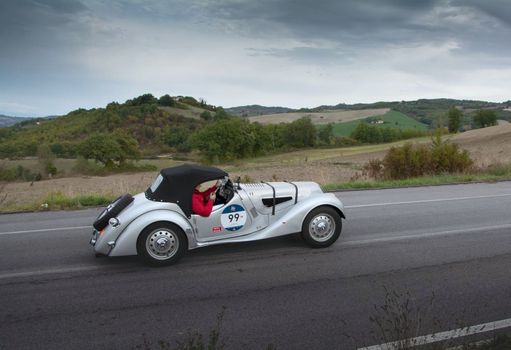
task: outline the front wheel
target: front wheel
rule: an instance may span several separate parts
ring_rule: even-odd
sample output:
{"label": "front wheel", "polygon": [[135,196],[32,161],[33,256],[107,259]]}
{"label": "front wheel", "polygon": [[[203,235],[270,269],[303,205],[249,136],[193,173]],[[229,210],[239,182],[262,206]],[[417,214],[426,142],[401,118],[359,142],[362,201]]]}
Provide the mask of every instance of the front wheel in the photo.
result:
{"label": "front wheel", "polygon": [[174,264],[178,261],[187,249],[187,242],[185,234],[177,225],[165,222],[166,223],[155,223],[145,228],[141,233],[137,241],[137,251],[139,256],[147,263],[154,266],[162,266]]}
{"label": "front wheel", "polygon": [[323,206],[314,209],[307,215],[303,223],[301,235],[304,241],[310,246],[314,248],[321,248],[330,246],[337,240],[340,235],[342,227],[342,221],[341,217],[336,210],[331,207]]}

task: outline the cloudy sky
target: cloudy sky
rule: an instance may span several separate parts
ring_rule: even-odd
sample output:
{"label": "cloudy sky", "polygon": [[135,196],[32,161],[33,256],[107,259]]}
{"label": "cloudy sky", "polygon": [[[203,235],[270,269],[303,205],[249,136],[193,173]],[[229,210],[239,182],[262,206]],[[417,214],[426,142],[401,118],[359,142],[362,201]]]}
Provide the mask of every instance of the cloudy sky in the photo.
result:
{"label": "cloudy sky", "polygon": [[511,99],[511,4],[508,0],[153,0],[0,0],[0,114],[20,116],[40,116],[66,113],[77,108],[101,107],[112,101],[121,101],[148,92],[156,95],[188,95],[204,99],[209,103],[226,107],[248,104],[277,105],[292,107],[311,107],[324,104],[367,102],[444,97],[487,100],[499,102]]}

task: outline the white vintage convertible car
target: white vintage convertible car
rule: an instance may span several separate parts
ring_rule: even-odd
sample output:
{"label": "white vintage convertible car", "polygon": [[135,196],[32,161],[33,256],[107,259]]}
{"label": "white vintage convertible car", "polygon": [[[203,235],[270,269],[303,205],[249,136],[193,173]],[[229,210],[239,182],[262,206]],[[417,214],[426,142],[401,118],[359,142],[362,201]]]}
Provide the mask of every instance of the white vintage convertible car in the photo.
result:
{"label": "white vintage convertible car", "polygon": [[[193,165],[182,165],[175,167],[163,169],[153,183],[145,192],[133,196],[125,194],[109,205],[98,217],[93,224],[94,228],[90,242],[98,256],[115,256],[138,255],[148,263],[154,265],[168,265],[176,262],[188,250],[218,244],[253,241],[296,233],[300,233],[304,241],[310,246],[316,248],[328,247],[337,240],[341,232],[344,207],[340,200],[332,194],[324,193],[316,182],[279,182],[239,183],[233,184],[226,173],[218,168]],[[217,191],[217,199],[209,217],[202,217],[192,213],[192,193],[197,185],[212,180],[221,180],[221,184]]]}

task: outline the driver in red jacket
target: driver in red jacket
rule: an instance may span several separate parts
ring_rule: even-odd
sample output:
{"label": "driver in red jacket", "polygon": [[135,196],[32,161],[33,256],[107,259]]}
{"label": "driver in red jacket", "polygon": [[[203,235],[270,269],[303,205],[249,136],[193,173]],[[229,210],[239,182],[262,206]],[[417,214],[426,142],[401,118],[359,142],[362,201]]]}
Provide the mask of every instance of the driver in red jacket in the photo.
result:
{"label": "driver in red jacket", "polygon": [[200,191],[200,185],[196,187],[192,195],[192,213],[205,217],[209,217],[213,208],[213,204],[216,198],[216,192],[218,185],[218,181],[217,183],[203,192]]}

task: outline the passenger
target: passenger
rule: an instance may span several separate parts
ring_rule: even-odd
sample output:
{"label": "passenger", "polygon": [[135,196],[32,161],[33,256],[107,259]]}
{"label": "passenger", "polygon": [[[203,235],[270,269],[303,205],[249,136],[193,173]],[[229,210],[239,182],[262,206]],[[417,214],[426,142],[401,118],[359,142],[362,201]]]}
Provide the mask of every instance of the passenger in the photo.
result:
{"label": "passenger", "polygon": [[213,205],[216,198],[216,192],[219,182],[203,192],[200,191],[200,185],[195,187],[192,197],[192,213],[205,217],[209,217],[212,211]]}

